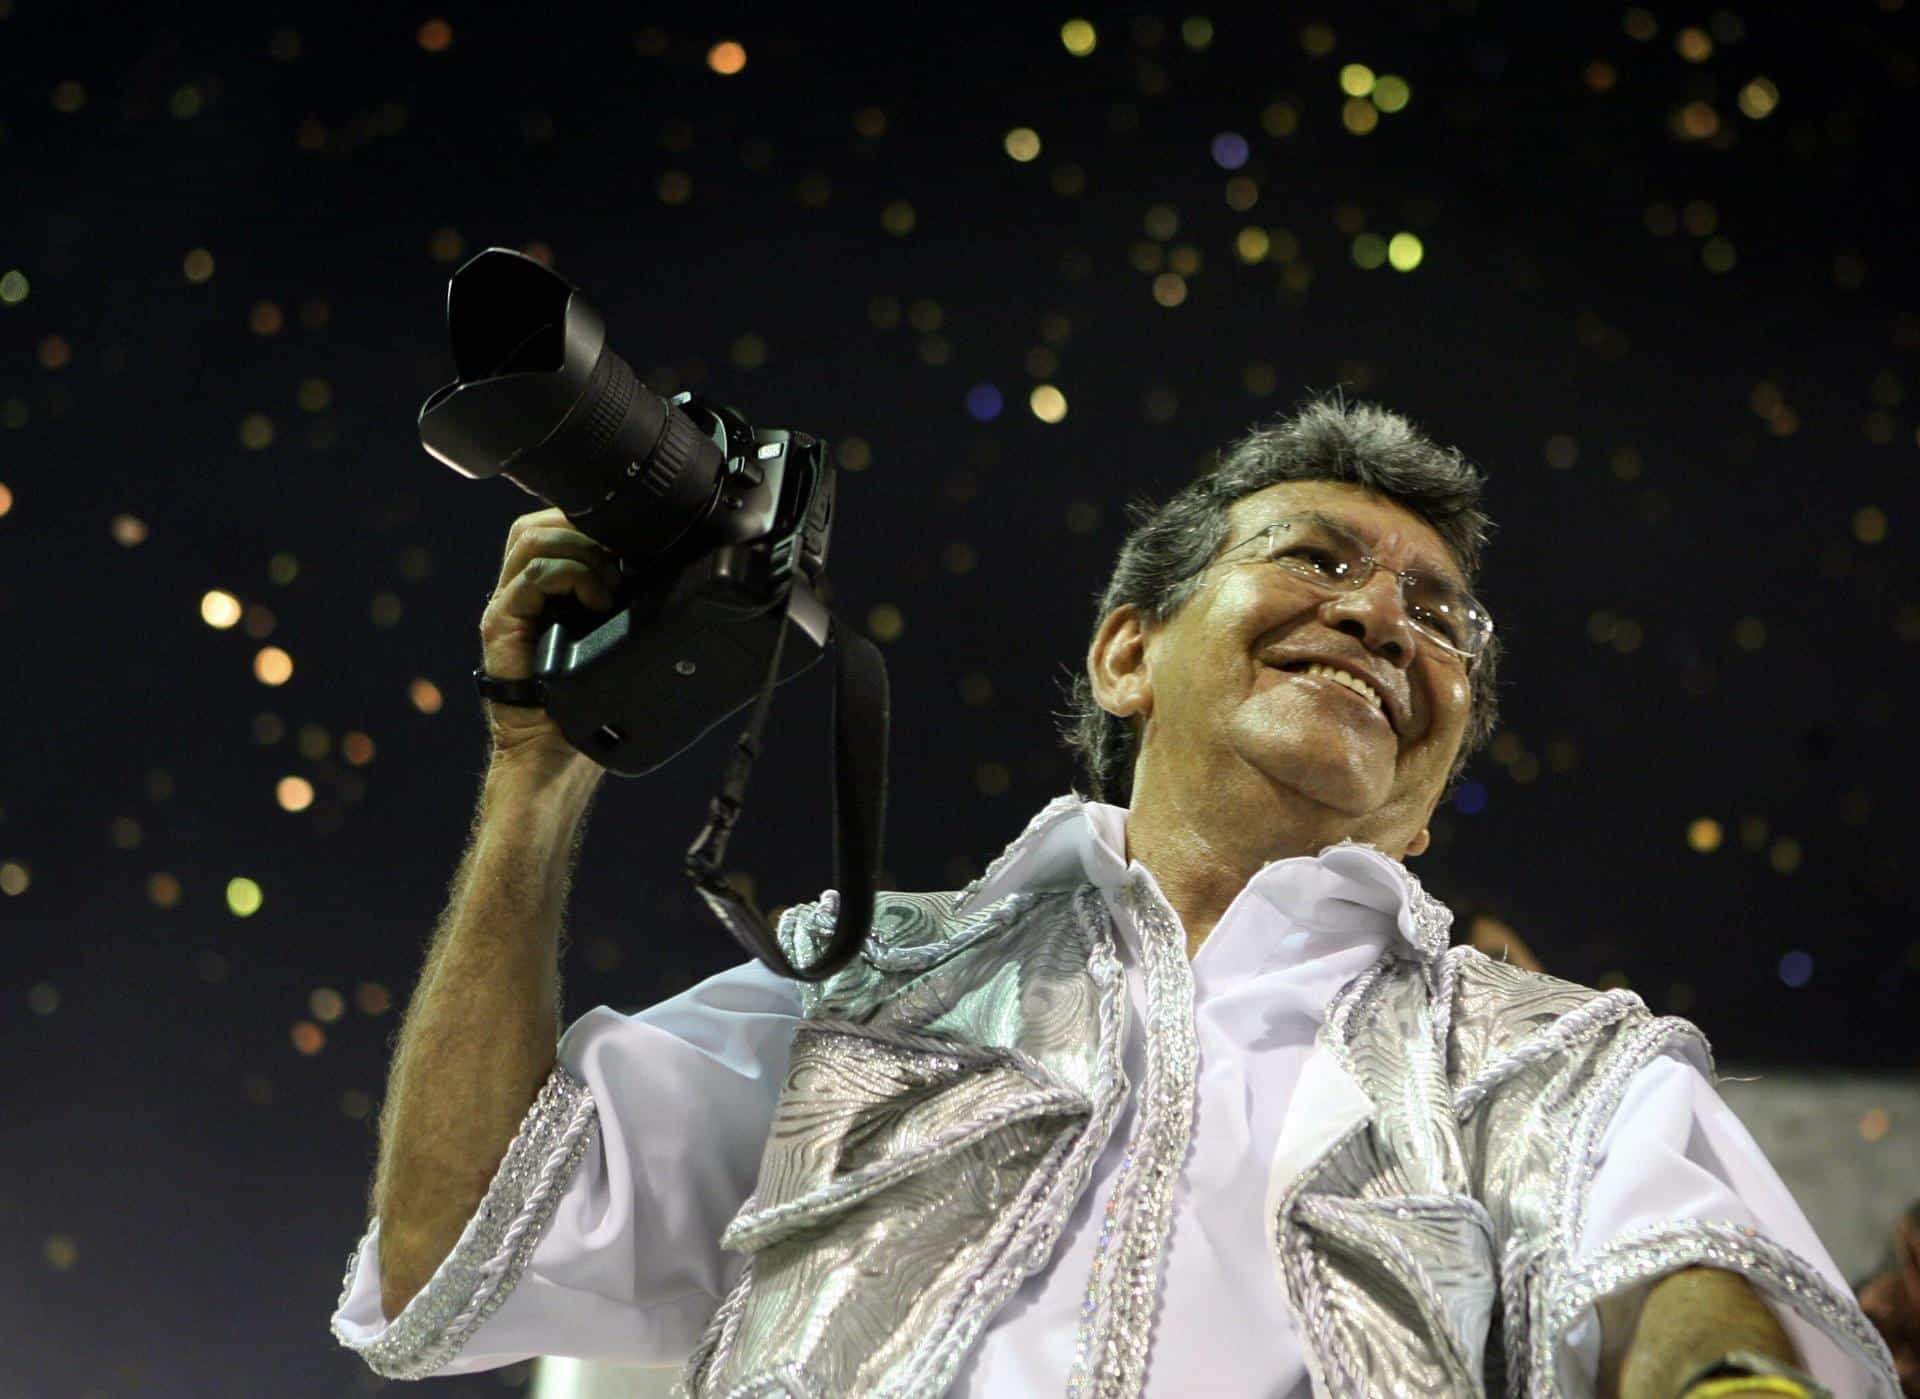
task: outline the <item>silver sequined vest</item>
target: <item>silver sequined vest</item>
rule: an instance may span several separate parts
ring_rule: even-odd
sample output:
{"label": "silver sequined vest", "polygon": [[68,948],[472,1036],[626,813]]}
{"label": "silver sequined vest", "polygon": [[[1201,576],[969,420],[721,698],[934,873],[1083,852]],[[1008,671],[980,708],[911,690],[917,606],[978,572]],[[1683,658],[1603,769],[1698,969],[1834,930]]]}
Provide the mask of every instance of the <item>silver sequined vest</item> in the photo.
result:
{"label": "silver sequined vest", "polygon": [[[721,1239],[748,1260],[686,1368],[681,1391],[692,1396],[939,1396],[998,1309],[1050,1257],[1130,1090],[1120,1063],[1127,995],[1104,899],[1090,886],[1017,895],[959,917],[960,893],[878,894],[875,928],[861,955],[829,981],[809,987],[755,1189]],[[1318,1395],[1559,1395],[1559,1342],[1591,1302],[1692,1262],[1733,1269],[1879,1367],[1887,1354],[1856,1307],[1799,1259],[1743,1231],[1712,1224],[1661,1225],[1577,1264],[1577,1231],[1598,1144],[1632,1074],[1660,1052],[1679,1052],[1710,1072],[1707,1045],[1686,1021],[1653,1017],[1631,991],[1598,992],[1446,946],[1450,913],[1413,884],[1418,949],[1401,939],[1336,996],[1308,1069],[1343,1080],[1355,1110],[1271,1199],[1265,1221]],[[1146,1319],[1121,1298],[1100,1312],[1091,1350],[1062,1391],[1101,1396],[1139,1394],[1148,1347]],[[1139,1137],[1144,1160],[1177,1108],[1177,1074],[1157,1028],[1150,1031]],[[782,917],[780,938],[796,961],[817,957],[838,905],[833,892]],[[1111,1263],[1156,1289],[1160,1243],[1147,1210],[1137,1238],[1118,1240]]]}

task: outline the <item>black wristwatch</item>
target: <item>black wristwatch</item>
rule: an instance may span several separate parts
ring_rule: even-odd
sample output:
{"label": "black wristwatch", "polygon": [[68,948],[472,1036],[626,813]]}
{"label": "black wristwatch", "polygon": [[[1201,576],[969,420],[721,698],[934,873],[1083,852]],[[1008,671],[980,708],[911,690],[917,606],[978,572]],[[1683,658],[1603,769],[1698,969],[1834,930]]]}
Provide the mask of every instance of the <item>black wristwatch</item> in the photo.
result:
{"label": "black wristwatch", "polygon": [[472,671],[476,687],[483,698],[495,703],[521,707],[543,708],[544,682],[536,677],[517,679],[503,679],[487,675],[481,666]]}

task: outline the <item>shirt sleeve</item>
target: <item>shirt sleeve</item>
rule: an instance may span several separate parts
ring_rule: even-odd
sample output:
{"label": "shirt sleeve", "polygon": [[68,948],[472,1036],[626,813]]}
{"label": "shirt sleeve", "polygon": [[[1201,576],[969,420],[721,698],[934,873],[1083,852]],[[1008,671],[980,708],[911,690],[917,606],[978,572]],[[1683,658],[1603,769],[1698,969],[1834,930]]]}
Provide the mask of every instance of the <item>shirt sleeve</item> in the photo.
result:
{"label": "shirt sleeve", "polygon": [[631,1015],[598,1006],[572,1024],[558,1045],[557,1064],[452,1254],[396,1318],[382,1315],[379,1278],[379,1219],[374,1218],[351,1259],[332,1330],[378,1373],[397,1379],[462,1374],[505,1366],[540,1354],[653,1365],[678,1364],[693,1350],[745,1260],[718,1247],[721,1232],[752,1190],[801,1009],[798,986],[754,961],[723,971],[678,996]]}
{"label": "shirt sleeve", "polygon": [[[1631,1080],[1601,1142],[1598,1165],[1586,1200],[1577,1263],[1586,1263],[1621,1241],[1659,1226],[1702,1221],[1744,1229],[1789,1252],[1851,1307],[1852,1291],[1794,1199],[1748,1131],[1693,1064],[1665,1054],[1644,1065]],[[1797,1350],[1808,1373],[1841,1397],[1889,1393],[1878,1372],[1832,1335],[1794,1310],[1767,1299]],[[1643,1279],[1590,1307],[1567,1333],[1565,1373],[1593,1393],[1603,1342],[1613,1355],[1623,1351],[1649,1280]]]}

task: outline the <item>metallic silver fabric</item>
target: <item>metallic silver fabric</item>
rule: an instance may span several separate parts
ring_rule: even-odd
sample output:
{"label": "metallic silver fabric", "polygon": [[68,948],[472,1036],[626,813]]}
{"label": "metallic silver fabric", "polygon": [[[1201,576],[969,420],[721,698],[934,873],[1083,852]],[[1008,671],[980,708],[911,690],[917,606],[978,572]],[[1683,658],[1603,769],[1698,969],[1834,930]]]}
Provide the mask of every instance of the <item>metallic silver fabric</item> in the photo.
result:
{"label": "metallic silver fabric", "polygon": [[[1127,1087],[1119,1062],[1126,988],[1097,891],[1087,890],[1019,897],[1014,919],[998,904],[953,924],[943,917],[954,896],[885,894],[870,951],[812,992],[811,1020],[799,1029],[756,1188],[722,1241],[750,1253],[748,1265],[688,1365],[682,1389],[694,1396],[770,1393],[936,1395],[944,1391],[985,1323],[1023,1279],[1044,1265],[1118,1114]],[[781,921],[794,943],[823,931],[810,913]]]}
{"label": "metallic silver fabric", "polygon": [[[1026,844],[1023,836],[975,883],[956,893],[877,893],[874,933],[834,978],[802,987],[803,1013],[754,1190],[721,1240],[748,1257],[681,1378],[681,1396],[934,1396],[945,1392],[983,1330],[1022,1281],[1045,1267],[1125,1104],[1126,981],[1099,888],[1014,893],[976,910],[970,904]],[[1856,1306],[1783,1249],[1717,1225],[1683,1225],[1615,1243],[1585,1265],[1573,1262],[1598,1146],[1634,1073],[1659,1053],[1680,1052],[1711,1071],[1706,1042],[1684,1021],[1654,1019],[1631,992],[1601,993],[1446,947],[1452,915],[1400,866],[1409,894],[1394,943],[1334,998],[1318,1044],[1363,1093],[1369,1109],[1296,1175],[1266,1222],[1317,1396],[1560,1394],[1557,1351],[1589,1304],[1693,1261],[1734,1269],[1863,1358],[1895,1394],[1890,1362]],[[1196,1060],[1192,974],[1178,920],[1137,872],[1123,891],[1145,946],[1147,1084],[1100,1235],[1067,1388],[1072,1395],[1138,1396],[1147,1371],[1175,1178],[1192,1140]],[[594,1118],[585,1090],[556,1070],[460,1249],[368,1357],[380,1373],[412,1378],[442,1366],[511,1286],[583,1149]],[[780,919],[779,938],[798,962],[818,957],[840,904],[830,891]],[[1381,852],[1345,840],[1321,858],[1375,860]],[[1079,803],[1069,796],[1036,816],[1030,834]]]}
{"label": "metallic silver fabric", "polygon": [[[595,1105],[585,1086],[557,1065],[532,1104],[475,1214],[448,1257],[380,1337],[357,1352],[376,1373],[396,1380],[430,1377],[458,1354],[472,1332],[509,1297],[598,1125]],[[349,1261],[338,1309],[346,1307],[360,1250],[358,1245]]]}
{"label": "metallic silver fabric", "polygon": [[1167,1238],[1171,1227],[1173,1184],[1191,1145],[1197,1087],[1197,1058],[1193,977],[1184,934],[1177,917],[1149,880],[1135,873],[1124,890],[1127,907],[1142,936],[1147,1007],[1147,1066],[1135,1136],[1116,1177],[1098,1241],[1066,1389],[1070,1398],[1129,1399],[1142,1391]]}

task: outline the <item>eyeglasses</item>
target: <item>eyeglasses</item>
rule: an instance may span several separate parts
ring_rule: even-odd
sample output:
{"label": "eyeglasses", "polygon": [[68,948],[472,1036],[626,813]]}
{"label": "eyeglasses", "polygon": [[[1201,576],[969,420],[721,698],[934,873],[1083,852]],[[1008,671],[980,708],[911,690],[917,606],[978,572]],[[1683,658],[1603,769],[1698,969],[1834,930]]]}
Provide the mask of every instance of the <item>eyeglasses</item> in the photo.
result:
{"label": "eyeglasses", "polygon": [[[1281,519],[1222,551],[1221,560],[1253,542],[1265,540],[1265,560],[1312,586],[1333,593],[1351,592],[1366,586],[1381,563],[1366,551],[1364,542],[1331,517],[1313,513]],[[1388,570],[1399,577],[1402,602],[1416,628],[1446,650],[1472,664],[1482,654],[1493,633],[1493,621],[1481,602],[1446,578],[1416,570]]]}

